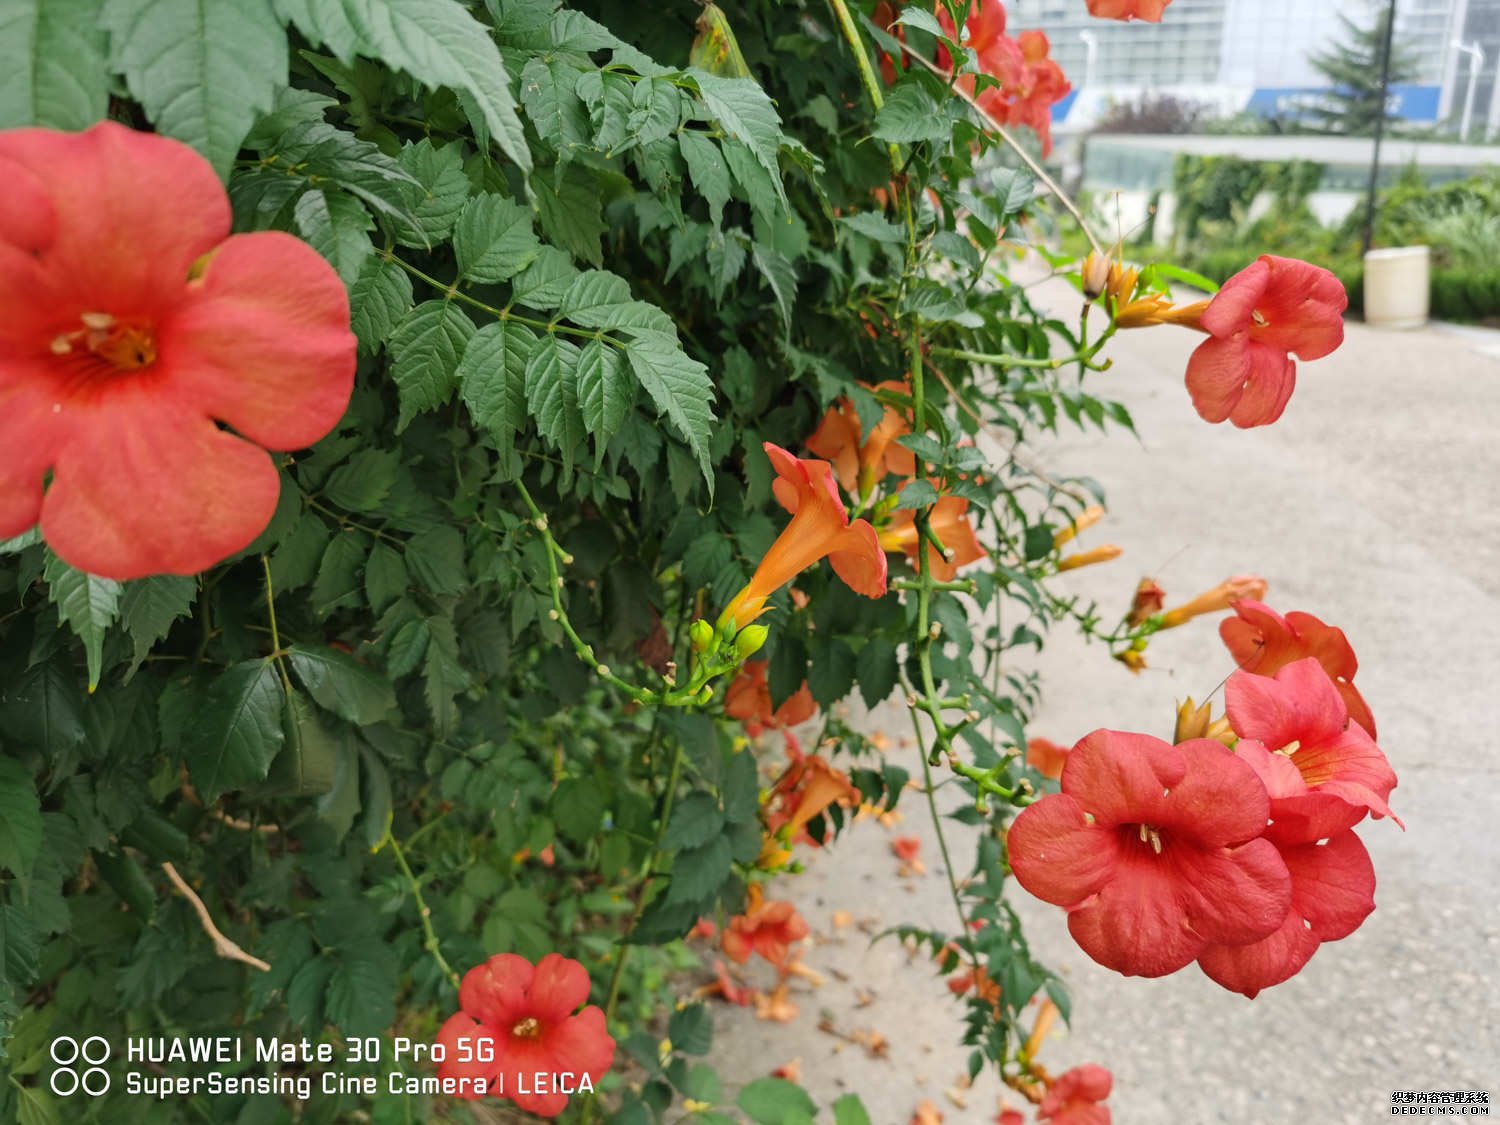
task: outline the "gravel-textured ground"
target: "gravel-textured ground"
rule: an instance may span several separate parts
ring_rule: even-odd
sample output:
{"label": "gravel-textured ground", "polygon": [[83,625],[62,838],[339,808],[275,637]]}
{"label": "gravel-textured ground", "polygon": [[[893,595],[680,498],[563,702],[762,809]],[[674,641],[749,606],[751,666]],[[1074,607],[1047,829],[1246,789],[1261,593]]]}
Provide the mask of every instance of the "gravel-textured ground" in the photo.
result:
{"label": "gravel-textured ground", "polygon": [[[1122,336],[1096,386],[1130,406],[1142,436],[1067,433],[1041,453],[1053,468],[1092,474],[1111,491],[1111,514],[1083,543],[1120,543],[1124,558],[1068,577],[1076,588],[1122,609],[1138,576],[1150,573],[1179,601],[1233,573],[1256,571],[1269,580],[1273,607],[1308,610],[1346,629],[1362,661],[1358,681],[1379,722],[1381,742],[1401,779],[1391,802],[1408,827],[1366,822],[1360,830],[1378,869],[1377,910],[1352,938],[1323,948],[1301,975],[1251,1001],[1218,989],[1193,967],[1163,981],[1126,979],[1094,966],[1069,940],[1061,912],[1016,892],[1034,944],[1072,983],[1075,1025],[1055,1033],[1042,1059],[1054,1070],[1094,1060],[1115,1072],[1114,1119],[1122,1125],[1303,1122],[1331,1125],[1389,1120],[1392,1090],[1483,1089],[1500,1100],[1500,862],[1500,351],[1496,335],[1435,329],[1392,335],[1352,324],[1342,351],[1302,369],[1299,389],[1277,426],[1248,432],[1206,425],[1193,412],[1181,380],[1194,335],[1167,327]],[[866,934],[906,919],[953,925],[931,831],[915,792],[895,829],[866,820],[774,892],[797,902],[816,932],[805,960],[828,978],[819,991],[799,984],[800,1020],[786,1025],[757,1021],[748,1010],[723,1009],[712,1061],[735,1084],[799,1058],[802,1080],[824,1106],[845,1089],[860,1092],[878,1125],[905,1125],[917,1103],[929,1098],[951,1123],[993,1121],[1002,1090],[988,1074],[956,1102],[949,1094],[963,1067],[958,1007],[930,965],[888,940],[870,948]],[[1169,735],[1174,698],[1208,693],[1231,668],[1210,620],[1160,636],[1150,648],[1151,669],[1135,679],[1098,650],[1060,633],[1038,663],[1048,687],[1046,710],[1033,731],[1067,743],[1100,725]],[[920,836],[929,874],[902,879],[888,846],[893,833]],[[912,759],[906,716],[888,709],[868,720],[891,733],[890,755]],[[965,829],[949,829],[967,857]],[[835,911],[854,920],[836,928]]]}

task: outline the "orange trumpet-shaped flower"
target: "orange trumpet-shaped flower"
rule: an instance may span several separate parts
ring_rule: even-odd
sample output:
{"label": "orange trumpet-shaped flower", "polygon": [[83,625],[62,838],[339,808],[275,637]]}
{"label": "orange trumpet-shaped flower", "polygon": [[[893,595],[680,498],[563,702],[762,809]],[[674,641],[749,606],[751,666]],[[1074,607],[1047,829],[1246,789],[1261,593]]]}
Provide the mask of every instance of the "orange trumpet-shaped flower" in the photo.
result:
{"label": "orange trumpet-shaped flower", "polygon": [[1091,565],[1112,561],[1123,553],[1123,549],[1119,546],[1110,544],[1094,548],[1069,557],[1061,561],[1058,565],[1058,571],[1063,572]]}
{"label": "orange trumpet-shaped flower", "polygon": [[835,803],[847,808],[858,808],[863,796],[845,774],[817,754],[805,755],[788,751],[794,761],[773,788],[772,797],[775,807],[766,815],[767,826],[774,835],[784,835],[790,842],[818,843],[805,833],[806,825]]}
{"label": "orange trumpet-shaped flower", "polygon": [[[914,454],[910,451],[894,440],[911,431],[909,421],[903,414],[890,406],[886,406],[882,419],[862,443],[863,428],[859,416],[850,400],[842,397],[825,415],[815,431],[806,441],[809,451],[831,462],[837,479],[846,492],[866,498],[887,474],[911,477],[916,471]],[[898,381],[884,381],[873,390],[910,394],[908,384]]]}
{"label": "orange trumpet-shaped flower", "polygon": [[1140,625],[1163,610],[1166,595],[1164,589],[1152,578],[1142,578],[1137,587],[1126,620],[1127,624],[1133,628]]}
{"label": "orange trumpet-shaped flower", "polygon": [[798,458],[768,441],[763,447],[778,475],[772,486],[778,502],[794,517],[762,559],[750,582],[736,595],[719,619],[720,629],[732,623],[736,629],[744,628],[764,612],[771,595],[801,572],[827,557],[836,574],[856,592],[875,599],[886,594],[888,566],[873,527],[864,519],[849,521],[828,462]]}
{"label": "orange trumpet-shaped flower", "polygon": [[1258,601],[1263,598],[1268,587],[1264,579],[1254,575],[1238,575],[1230,578],[1181,606],[1176,607],[1163,614],[1161,628],[1176,627],[1198,616],[1228,609],[1237,601],[1246,600]]}
{"label": "orange trumpet-shaped flower", "polygon": [[[928,544],[929,571],[939,581],[953,581],[960,567],[984,558],[987,552],[979,542],[967,515],[968,500],[950,495],[941,497],[933,507],[929,519],[929,527],[951,555],[945,560],[932,545]],[[899,509],[894,513],[891,523],[879,532],[879,544],[887,551],[905,553],[915,569],[920,534],[915,521],[915,512],[909,509]]]}
{"label": "orange trumpet-shaped flower", "polygon": [[756,953],[785,973],[788,968],[792,946],[808,936],[810,929],[791,902],[783,901],[765,901],[759,886],[752,885],[746,912],[732,918],[723,933],[722,948],[732,961],[743,965]]}
{"label": "orange trumpet-shaped flower", "polygon": [[1164,12],[1173,0],[1088,0],[1087,4],[1090,14],[1096,17],[1127,21],[1135,19],[1150,22],[1160,22]]}
{"label": "orange trumpet-shaped flower", "polygon": [[1071,524],[1055,533],[1053,539],[1054,547],[1060,547],[1075,538],[1077,534],[1098,523],[1105,516],[1105,509],[1099,505],[1093,505],[1086,508],[1075,518]]}
{"label": "orange trumpet-shaped flower", "polygon": [[761,660],[747,661],[727,690],[725,700],[725,714],[741,721],[747,733],[753,738],[766,728],[784,729],[808,721],[817,711],[817,706],[805,681],[799,690],[783,702],[779,708],[773,708],[767,676],[769,662]]}

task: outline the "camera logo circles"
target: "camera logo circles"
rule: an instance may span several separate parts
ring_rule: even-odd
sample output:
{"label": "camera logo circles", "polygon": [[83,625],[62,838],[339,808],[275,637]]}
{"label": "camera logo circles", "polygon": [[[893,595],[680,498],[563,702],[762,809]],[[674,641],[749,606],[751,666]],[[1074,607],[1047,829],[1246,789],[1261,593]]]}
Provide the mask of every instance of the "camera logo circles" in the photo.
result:
{"label": "camera logo circles", "polygon": [[108,1041],[95,1034],[80,1041],[70,1036],[60,1036],[51,1041],[50,1054],[55,1065],[49,1081],[52,1092],[59,1097],[68,1097],[80,1092],[89,1096],[101,1096],[109,1090],[112,1078],[101,1066],[110,1058],[112,1051]]}

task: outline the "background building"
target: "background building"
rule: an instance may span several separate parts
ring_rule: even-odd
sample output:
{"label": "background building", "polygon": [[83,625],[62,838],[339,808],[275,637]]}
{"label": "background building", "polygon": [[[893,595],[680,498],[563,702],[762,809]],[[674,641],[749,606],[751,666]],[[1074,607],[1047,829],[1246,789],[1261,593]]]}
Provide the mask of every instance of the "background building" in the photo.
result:
{"label": "background building", "polygon": [[[1122,23],[1092,19],[1078,0],[1007,0],[1012,32],[1039,27],[1048,31],[1055,56],[1079,94],[1059,107],[1059,116],[1069,125],[1086,127],[1112,103],[1154,90],[1200,101],[1228,114],[1247,108],[1268,114],[1327,86],[1309,58],[1340,38],[1340,14],[1367,25],[1387,6],[1383,0],[1175,0],[1161,24]],[[1500,0],[1398,0],[1397,37],[1419,66],[1415,81],[1393,91],[1397,113],[1410,121],[1458,128],[1473,73],[1474,91],[1470,139],[1500,136]],[[1478,47],[1484,58],[1457,48],[1456,42]]]}

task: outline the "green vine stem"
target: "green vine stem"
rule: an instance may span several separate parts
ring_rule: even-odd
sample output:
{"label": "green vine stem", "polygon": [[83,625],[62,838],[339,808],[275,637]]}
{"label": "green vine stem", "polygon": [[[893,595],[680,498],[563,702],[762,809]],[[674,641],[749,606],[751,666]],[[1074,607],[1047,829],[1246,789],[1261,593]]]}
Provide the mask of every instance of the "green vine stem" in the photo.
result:
{"label": "green vine stem", "polygon": [[421,886],[408,862],[399,840],[388,832],[386,839],[417,906],[424,937],[423,945],[456,992],[460,986],[460,977],[442,954],[439,941],[431,922],[431,911],[422,893]]}

